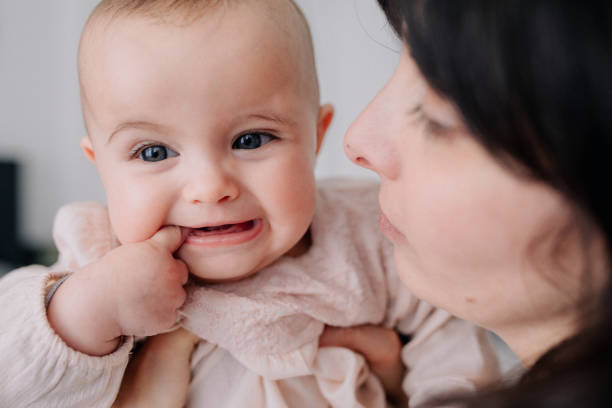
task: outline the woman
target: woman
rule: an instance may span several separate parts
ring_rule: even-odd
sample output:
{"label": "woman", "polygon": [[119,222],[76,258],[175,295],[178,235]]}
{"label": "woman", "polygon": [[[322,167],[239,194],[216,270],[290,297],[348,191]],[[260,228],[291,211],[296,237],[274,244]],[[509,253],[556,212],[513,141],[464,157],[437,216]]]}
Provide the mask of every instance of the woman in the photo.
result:
{"label": "woman", "polygon": [[[609,2],[448,0],[379,0],[391,24],[404,41],[401,61],[392,79],[352,126],[345,138],[346,153],[357,164],[377,172],[381,179],[381,228],[394,243],[397,268],[403,282],[419,297],[499,334],[519,357],[527,372],[514,390],[479,397],[473,405],[519,407],[538,406],[610,406],[607,387],[612,373],[611,344],[610,247],[612,239],[611,200],[605,181],[612,172],[612,75],[612,6]],[[399,348],[387,330],[370,328],[328,329],[322,343],[347,346],[364,353],[391,392],[397,391]]]}

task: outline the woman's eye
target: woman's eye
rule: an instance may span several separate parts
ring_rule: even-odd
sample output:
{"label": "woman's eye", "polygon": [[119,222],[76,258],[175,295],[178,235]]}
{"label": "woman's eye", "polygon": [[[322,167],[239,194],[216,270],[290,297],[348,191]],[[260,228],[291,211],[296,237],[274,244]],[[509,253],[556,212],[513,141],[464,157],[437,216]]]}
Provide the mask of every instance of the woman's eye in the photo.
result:
{"label": "woman's eye", "polygon": [[175,157],[179,154],[165,146],[159,145],[153,145],[145,147],[141,150],[138,156],[141,159],[146,162],[156,162],[164,160],[170,157]]}
{"label": "woman's eye", "polygon": [[262,133],[248,133],[239,137],[232,145],[232,149],[256,149],[268,143],[277,137],[268,134]]}
{"label": "woman's eye", "polygon": [[426,134],[430,134],[436,136],[443,135],[448,133],[450,129],[444,125],[432,119],[426,115],[420,106],[418,106],[410,112],[416,116],[417,120],[423,124]]}
{"label": "woman's eye", "polygon": [[424,119],[425,124],[425,128],[428,133],[434,135],[443,135],[447,133],[448,133],[449,129],[445,126],[437,122],[427,118]]}

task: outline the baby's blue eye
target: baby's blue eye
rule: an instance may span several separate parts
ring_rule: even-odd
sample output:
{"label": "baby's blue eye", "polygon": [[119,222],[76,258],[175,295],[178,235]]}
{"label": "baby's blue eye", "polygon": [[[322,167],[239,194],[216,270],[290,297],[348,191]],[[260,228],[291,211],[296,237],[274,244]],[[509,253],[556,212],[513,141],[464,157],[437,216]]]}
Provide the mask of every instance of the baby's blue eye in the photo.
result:
{"label": "baby's blue eye", "polygon": [[256,149],[268,143],[277,137],[264,133],[248,133],[240,136],[232,145],[232,149]]}
{"label": "baby's blue eye", "polygon": [[139,158],[146,162],[155,162],[164,160],[170,157],[175,157],[179,154],[165,146],[159,145],[152,145],[142,149],[139,154]]}

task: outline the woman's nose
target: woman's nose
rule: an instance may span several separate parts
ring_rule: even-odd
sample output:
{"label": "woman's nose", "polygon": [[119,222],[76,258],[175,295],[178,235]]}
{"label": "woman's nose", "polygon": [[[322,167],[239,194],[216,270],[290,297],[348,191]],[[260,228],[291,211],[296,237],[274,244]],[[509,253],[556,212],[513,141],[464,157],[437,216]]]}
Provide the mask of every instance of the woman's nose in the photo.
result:
{"label": "woman's nose", "polygon": [[194,173],[190,177],[190,179],[183,189],[183,197],[186,202],[192,204],[203,204],[205,203],[212,204],[232,201],[239,197],[240,191],[239,186],[233,177],[221,168],[212,168],[208,166],[206,168]]}
{"label": "woman's nose", "polygon": [[372,166],[366,156],[366,154],[363,148],[366,141],[360,139],[364,137],[362,134],[361,125],[358,118],[350,127],[347,132],[344,139],[344,150],[346,155],[353,163],[357,165],[373,171],[377,171]]}
{"label": "woman's nose", "polygon": [[360,166],[378,173],[380,177],[393,178],[397,176],[398,169],[396,155],[393,151],[392,140],[390,136],[390,126],[388,120],[393,117],[389,115],[391,106],[385,106],[385,90],[384,88],[364,110],[350,127],[345,136],[344,143],[345,153],[352,162]]}

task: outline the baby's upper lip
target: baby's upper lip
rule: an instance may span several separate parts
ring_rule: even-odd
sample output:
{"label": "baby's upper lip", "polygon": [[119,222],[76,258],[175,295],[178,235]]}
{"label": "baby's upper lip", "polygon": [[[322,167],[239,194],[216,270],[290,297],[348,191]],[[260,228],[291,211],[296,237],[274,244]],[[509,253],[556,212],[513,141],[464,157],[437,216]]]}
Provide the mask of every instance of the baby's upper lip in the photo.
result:
{"label": "baby's upper lip", "polygon": [[233,225],[240,224],[252,221],[254,221],[257,219],[242,219],[244,220],[234,221],[229,220],[210,222],[199,224],[197,224],[193,226],[184,226],[181,228],[190,229],[213,228],[228,225]]}

